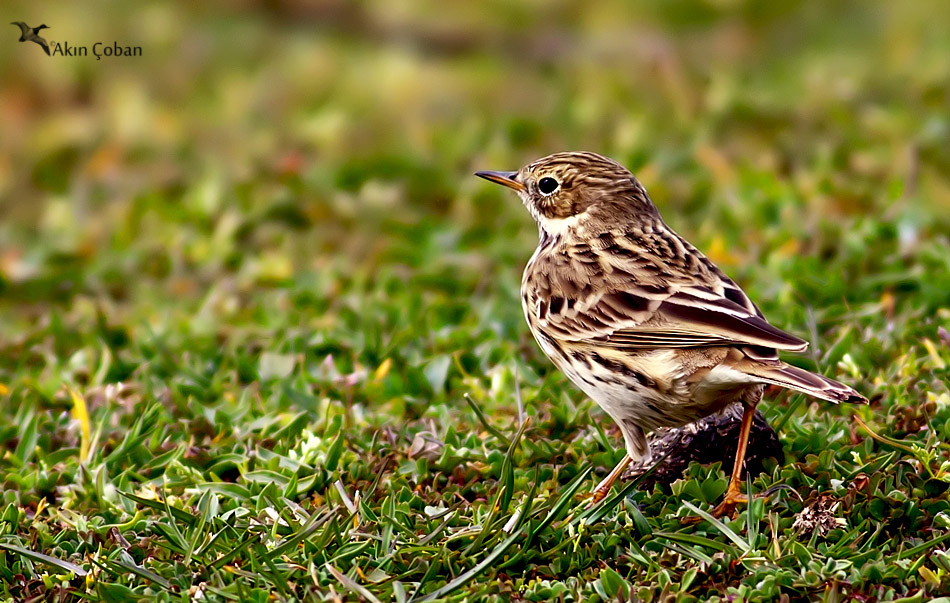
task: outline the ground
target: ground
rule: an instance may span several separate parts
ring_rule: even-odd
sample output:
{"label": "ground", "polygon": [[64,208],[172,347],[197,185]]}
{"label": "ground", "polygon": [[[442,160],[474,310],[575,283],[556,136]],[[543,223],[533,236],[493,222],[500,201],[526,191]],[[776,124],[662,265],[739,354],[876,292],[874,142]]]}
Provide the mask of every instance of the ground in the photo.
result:
{"label": "ground", "polygon": [[[358,3],[345,2],[79,3],[5,2],[5,19],[48,24],[44,38],[73,46],[142,46],[141,56],[47,56],[10,25],[0,45],[0,597],[10,601],[271,601],[744,600],[921,601],[950,592],[950,467],[948,450],[950,327],[950,14],[939,2],[626,2]],[[536,243],[536,228],[513,194],[473,177],[475,169],[513,169],[546,153],[591,149],[621,160],[639,176],[669,222],[739,282],[773,323],[811,341],[809,353],[788,360],[846,382],[872,399],[867,407],[840,407],[773,390],[761,408],[778,432],[785,455],[749,484],[754,492],[784,484],[768,502],[758,500],[734,520],[683,525],[679,518],[712,508],[726,486],[720,467],[692,465],[669,489],[628,483],[590,512],[582,497],[624,454],[618,431],[545,358],[529,336],[519,305],[520,272]]]}

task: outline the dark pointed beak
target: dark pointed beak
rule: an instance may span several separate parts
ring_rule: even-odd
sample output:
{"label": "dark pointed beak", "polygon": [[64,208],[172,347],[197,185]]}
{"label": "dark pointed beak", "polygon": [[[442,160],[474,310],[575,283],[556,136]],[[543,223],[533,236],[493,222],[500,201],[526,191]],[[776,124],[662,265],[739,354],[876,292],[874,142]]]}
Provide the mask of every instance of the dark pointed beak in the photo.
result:
{"label": "dark pointed beak", "polygon": [[515,171],[477,171],[475,175],[495,183],[502,185],[520,192],[524,192],[526,190],[524,185],[515,179],[518,173]]}

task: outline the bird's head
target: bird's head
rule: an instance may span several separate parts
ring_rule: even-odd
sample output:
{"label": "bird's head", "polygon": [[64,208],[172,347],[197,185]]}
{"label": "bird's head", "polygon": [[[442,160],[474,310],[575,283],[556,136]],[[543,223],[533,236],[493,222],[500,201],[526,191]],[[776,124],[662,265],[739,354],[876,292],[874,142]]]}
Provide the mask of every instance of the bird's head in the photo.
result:
{"label": "bird's head", "polygon": [[39,26],[35,28],[34,27],[34,31],[38,31],[42,29],[45,29],[50,28],[47,25],[43,24]]}
{"label": "bird's head", "polygon": [[476,175],[515,190],[542,230],[549,235],[555,235],[568,229],[594,234],[619,226],[618,222],[628,223],[657,217],[657,211],[644,189],[631,172],[614,160],[589,152],[567,152],[550,155],[537,160],[514,172],[480,171]]}

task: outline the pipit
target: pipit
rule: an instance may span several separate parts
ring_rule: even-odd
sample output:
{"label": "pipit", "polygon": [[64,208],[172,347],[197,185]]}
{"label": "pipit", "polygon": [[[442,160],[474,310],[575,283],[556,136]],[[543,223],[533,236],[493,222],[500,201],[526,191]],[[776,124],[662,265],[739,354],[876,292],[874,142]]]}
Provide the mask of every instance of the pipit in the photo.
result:
{"label": "pipit", "polygon": [[724,499],[712,512],[715,517],[733,514],[738,503],[748,502],[740,487],[747,440],[756,407],[769,383],[833,402],[868,402],[862,395],[842,383],[781,362],[778,351],[802,352],[808,343],[771,325],[739,286],[703,254],[666,225],[641,183],[621,164],[592,152],[569,152],[543,157],[515,172],[481,171],[476,175],[515,190],[539,226],[540,243],[524,270],[521,290],[523,310],[532,334],[551,361],[618,424],[625,442],[626,456],[595,489],[591,505],[602,499],[631,462],[651,457],[645,434],[657,428],[680,426],[721,411],[735,401],[744,406],[735,463]]}

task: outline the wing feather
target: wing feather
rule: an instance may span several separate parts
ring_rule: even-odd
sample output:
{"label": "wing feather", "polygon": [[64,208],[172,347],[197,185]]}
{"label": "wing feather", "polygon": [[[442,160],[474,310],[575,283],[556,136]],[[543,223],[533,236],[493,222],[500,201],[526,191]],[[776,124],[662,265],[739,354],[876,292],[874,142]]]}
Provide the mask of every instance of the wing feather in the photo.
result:
{"label": "wing feather", "polygon": [[[618,253],[621,237],[614,236],[599,257],[603,263],[601,270],[588,270],[591,280],[582,287],[550,283],[543,287],[546,291],[573,289],[576,297],[574,304],[558,304],[558,311],[538,300],[546,309],[538,317],[544,330],[557,339],[579,342],[587,341],[618,349],[675,348],[734,345],[801,352],[808,346],[807,342],[770,324],[742,290],[699,251],[684,241],[686,256],[679,267],[667,260],[663,261],[644,247],[632,250],[624,244],[629,253]],[[658,273],[641,267],[662,262],[667,267],[681,268]],[[547,274],[578,274],[578,271],[555,270]],[[561,254],[558,260],[565,261],[571,254]],[[646,238],[641,236],[636,239],[641,245]]]}

